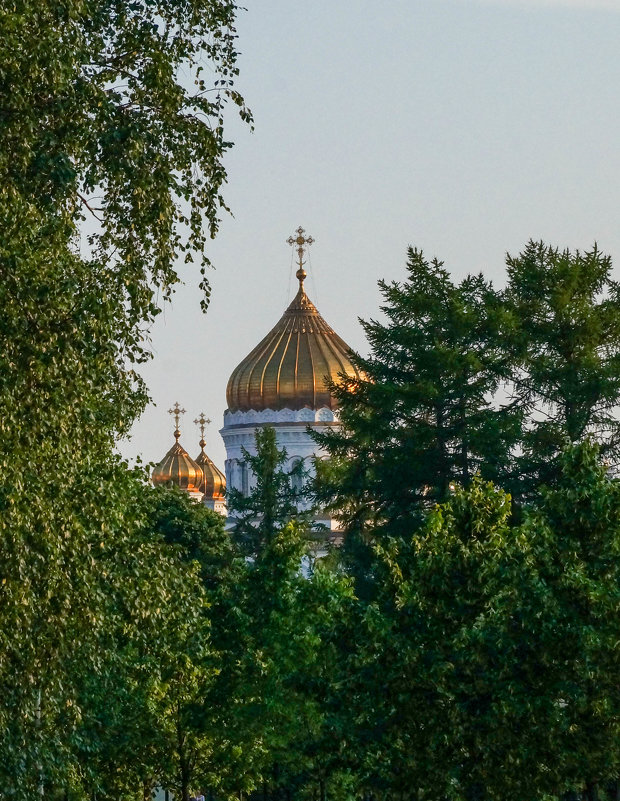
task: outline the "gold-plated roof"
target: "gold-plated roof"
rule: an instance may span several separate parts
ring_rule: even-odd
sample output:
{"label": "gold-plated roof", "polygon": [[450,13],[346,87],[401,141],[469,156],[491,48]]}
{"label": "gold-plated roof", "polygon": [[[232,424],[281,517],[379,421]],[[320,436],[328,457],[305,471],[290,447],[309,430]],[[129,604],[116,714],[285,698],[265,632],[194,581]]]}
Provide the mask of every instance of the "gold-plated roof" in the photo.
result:
{"label": "gold-plated roof", "polygon": [[299,267],[297,272],[299,291],[277,324],[267,335],[234,370],[227,385],[227,403],[230,411],[298,409],[306,408],[317,409],[322,407],[335,408],[336,403],[326,387],[325,380],[337,380],[339,372],[358,379],[361,373],[351,364],[349,347],[324,320],[306,294],[303,285],[306,275],[302,261],[304,243],[310,244],[313,238],[303,239],[303,229],[298,229],[297,236],[289,243],[298,245]]}
{"label": "gold-plated roof", "polygon": [[194,461],[180,444],[179,416],[185,412],[176,402],[175,407],[168,412],[175,417],[174,444],[155,468],[151,478],[154,485],[166,484],[170,482],[189,492],[198,492],[203,480],[203,473],[201,467]]}
{"label": "gold-plated roof", "polygon": [[225,477],[208,456],[204,450],[206,445],[204,434],[205,428],[211,421],[201,412],[200,416],[193,422],[199,426],[201,437],[199,444],[201,451],[196,459],[196,463],[201,469],[203,473],[203,480],[200,486],[200,490],[207,500],[224,500],[226,485]]}
{"label": "gold-plated roof", "polygon": [[208,500],[223,500],[225,496],[226,484],[225,477],[203,450],[198,456],[195,461],[202,468],[204,478],[199,490],[203,493]]}
{"label": "gold-plated roof", "polygon": [[203,482],[203,475],[201,467],[195,462],[177,440],[154,470],[152,476],[152,481],[154,485],[166,484],[171,482],[183,489],[189,491],[200,491],[200,487]]}

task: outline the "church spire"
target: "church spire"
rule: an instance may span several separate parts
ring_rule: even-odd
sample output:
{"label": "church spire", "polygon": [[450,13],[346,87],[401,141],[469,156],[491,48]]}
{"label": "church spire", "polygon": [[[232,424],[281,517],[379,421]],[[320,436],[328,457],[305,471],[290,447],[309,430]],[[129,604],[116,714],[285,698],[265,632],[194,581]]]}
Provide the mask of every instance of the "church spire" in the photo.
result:
{"label": "church spire", "polygon": [[305,237],[305,231],[301,226],[296,231],[296,236],[291,236],[286,240],[289,245],[296,246],[299,267],[296,273],[300,285],[300,289],[303,289],[303,282],[307,275],[306,271],[304,269],[305,260],[304,259],[305,248],[310,246],[315,240],[311,236]]}

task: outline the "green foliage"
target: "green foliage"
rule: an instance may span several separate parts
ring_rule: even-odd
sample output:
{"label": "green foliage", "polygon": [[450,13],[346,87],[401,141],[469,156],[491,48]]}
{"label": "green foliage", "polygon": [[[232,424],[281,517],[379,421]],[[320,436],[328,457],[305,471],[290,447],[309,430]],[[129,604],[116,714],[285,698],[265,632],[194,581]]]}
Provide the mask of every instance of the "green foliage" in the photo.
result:
{"label": "green foliage", "polygon": [[[136,787],[151,788],[167,779],[172,786],[178,786],[182,757],[195,746],[194,741],[180,743],[178,727],[185,733],[195,700],[213,672],[208,636],[207,598],[201,582],[197,564],[185,561],[178,549],[164,545],[153,535],[151,517],[154,502],[160,512],[166,501],[166,491],[143,488],[144,526],[125,542],[107,545],[99,560],[105,565],[106,584],[100,588],[105,625],[96,641],[87,644],[76,677],[80,690],[79,703],[82,714],[73,742],[80,781],[77,787],[86,796],[96,792],[122,798],[134,798]],[[89,651],[94,647],[98,659],[94,664]]]}
{"label": "green foliage", "polygon": [[497,291],[480,276],[469,276],[456,285],[438,260],[428,262],[420,251],[409,249],[405,282],[381,283],[385,321],[362,322],[371,348],[368,358],[353,354],[363,379],[344,378],[331,388],[338,400],[343,428],[316,436],[332,457],[331,464],[320,466],[318,495],[343,521],[352,562],[366,572],[372,559],[366,544],[386,532],[390,537],[405,534],[435,502],[444,501],[454,481],[467,485],[475,471],[509,490],[516,505],[532,501],[543,484],[553,484],[559,473],[559,455],[566,444],[593,437],[612,466],[618,464],[620,441],[616,410],[620,396],[620,297],[617,283],[611,279],[611,260],[596,249],[586,253],[562,251],[532,241],[518,257],[507,256],[509,282],[505,291]]}
{"label": "green foliage", "polygon": [[560,471],[559,455],[566,444],[578,442],[589,436],[599,443],[602,453],[611,464],[617,465],[620,459],[620,424],[615,413],[620,395],[620,286],[611,278],[612,270],[611,259],[600,252],[596,246],[584,253],[561,250],[531,241],[519,256],[507,258],[509,281],[506,293],[506,308],[511,320],[509,341],[505,342],[513,363],[511,377],[515,399],[527,423],[520,438],[516,480],[511,481],[508,488],[520,499],[531,499],[541,485],[554,483]]}
{"label": "green foliage", "polygon": [[[97,259],[106,266],[101,280],[130,304],[132,323],[141,323],[152,311],[152,283],[169,287],[177,280],[172,264],[179,252],[204,251],[204,222],[212,236],[216,234],[219,209],[225,205],[219,190],[227,177],[221,159],[231,144],[224,139],[223,114],[227,99],[238,104],[245,119],[250,117],[233,85],[237,74],[234,25],[237,5],[225,0],[195,0],[155,5],[139,0],[128,5],[102,0],[68,0],[62,4],[28,1],[2,9],[2,144],[0,160],[3,206],[17,213],[29,212],[69,237],[84,212],[100,220],[99,234],[92,242]],[[37,230],[27,223],[22,230],[23,240],[38,241]],[[204,77],[206,66],[215,74],[213,84]]]}
{"label": "green foliage", "polygon": [[260,786],[264,795],[275,796],[282,792],[310,798],[318,787],[339,786],[343,781],[341,752],[343,717],[334,693],[334,680],[341,672],[340,640],[349,634],[346,623],[353,601],[349,581],[321,561],[311,557],[308,536],[312,511],[298,511],[305,498],[291,486],[291,474],[282,469],[287,455],[277,449],[274,429],[268,427],[256,434],[256,456],[246,453],[246,459],[256,481],[248,496],[233,492],[228,495],[229,508],[236,522],[232,534],[245,558],[245,574],[238,577],[235,592],[233,646],[237,664],[222,672],[236,678],[236,686],[229,691],[237,706],[235,727],[242,733],[243,760],[236,781],[245,774],[246,787]]}
{"label": "green foliage", "polygon": [[292,480],[296,475],[301,477],[302,465],[298,464],[289,472],[283,469],[287,458],[286,451],[277,449],[275,428],[266,425],[255,433],[256,454],[252,455],[243,448],[245,466],[254,482],[246,494],[231,487],[227,493],[227,503],[230,516],[234,522],[233,535],[237,543],[244,553],[250,556],[260,556],[261,552],[288,523],[294,520],[310,525],[311,510],[301,511],[305,496],[303,492],[294,488]]}
{"label": "green foliage", "polygon": [[[498,673],[514,666],[503,641],[505,613],[501,599],[508,599],[520,573],[520,552],[515,548],[507,521],[510,510],[509,498],[477,479],[467,491],[458,489],[453,499],[435,510],[408,549],[395,542],[389,547],[378,547],[378,555],[385,565],[389,580],[383,584],[378,598],[367,606],[362,618],[358,649],[351,659],[356,679],[354,690],[358,750],[363,753],[362,781],[371,789],[390,794],[415,787],[429,798],[471,798],[480,776],[490,769],[484,758],[495,753],[500,761],[507,757],[511,728],[500,739],[492,705],[497,701]],[[503,678],[509,685],[512,679],[509,671]]]}
{"label": "green foliage", "polygon": [[234,573],[234,556],[230,539],[225,530],[222,516],[193,501],[183,492],[175,488],[158,488],[151,491],[147,529],[150,536],[162,540],[189,568],[187,580],[194,581],[196,585],[184,588],[184,593],[195,596],[193,613],[177,623],[176,627],[164,633],[165,655],[159,659],[155,697],[151,702],[157,711],[157,726],[162,742],[159,758],[159,783],[170,789],[179,797],[187,801],[191,788],[212,775],[219,745],[217,733],[223,709],[231,700],[225,696],[218,696],[214,690],[222,665],[219,611],[222,597],[227,592]]}
{"label": "green foliage", "polygon": [[333,688],[339,657],[338,636],[347,634],[343,618],[352,599],[349,581],[319,564],[306,576],[301,572],[302,558],[307,550],[306,527],[294,521],[284,525],[264,547],[255,562],[248,562],[245,582],[240,586],[243,627],[238,621],[236,634],[243,633],[236,653],[240,664],[239,681],[234,696],[238,705],[238,720],[246,738],[245,755],[252,759],[242,766],[254,786],[262,786],[270,796],[286,791],[295,793],[295,797],[310,797],[321,782],[336,781],[340,763],[340,733],[341,710],[335,707]]}
{"label": "green foliage", "polygon": [[409,248],[406,281],[379,284],[383,295],[385,322],[362,322],[372,352],[367,359],[355,353],[353,360],[364,376],[361,380],[347,379],[331,388],[338,401],[343,428],[316,436],[333,458],[332,464],[321,468],[318,497],[329,504],[340,517],[347,533],[345,545],[353,564],[364,564],[373,559],[364,543],[384,531],[391,536],[405,536],[427,508],[447,497],[454,480],[467,484],[478,469],[487,478],[498,480],[508,472],[511,463],[510,450],[519,429],[519,421],[509,408],[494,409],[490,401],[508,372],[508,360],[499,343],[504,314],[498,294],[479,276],[471,276],[455,286],[440,261],[428,262],[420,251]]}
{"label": "green foliage", "polygon": [[[251,118],[236,90],[235,3],[219,0],[114,3],[109,0],[26,1],[0,9],[0,309],[0,785],[3,797],[144,798],[160,783],[184,799],[201,784],[225,797],[262,788],[266,796],[347,798],[358,794],[445,799],[556,797],[585,788],[591,801],[602,784],[619,780],[618,694],[620,491],[588,443],[560,455],[565,443],[593,437],[613,466],[618,460],[619,295],[608,258],[597,252],[571,254],[533,243],[509,263],[509,287],[500,294],[478,275],[455,284],[440,263],[410,249],[406,281],[382,285],[386,323],[364,323],[372,355],[354,358],[366,377],[334,387],[345,429],[319,438],[334,459],[321,467],[320,499],[338,510],[347,528],[345,565],[355,573],[357,598],[346,575],[306,556],[310,513],[303,514],[272,429],[263,430],[247,463],[257,482],[247,497],[230,493],[236,526],[231,540],[221,518],[174,491],[152,489],[114,455],[113,446],[147,401],[134,365],[148,357],[145,335],[178,278],[174,261],[200,259],[205,305],[208,301],[206,235],[215,235],[223,202],[226,101]],[[513,525],[510,497],[483,479],[511,488],[518,501],[535,501],[520,525]],[[514,397],[500,398],[506,384]]]}
{"label": "green foliage", "polygon": [[543,579],[552,592],[556,611],[553,621],[553,635],[545,661],[561,712],[554,730],[555,766],[564,787],[579,791],[585,788],[590,798],[610,780],[617,782],[620,775],[619,722],[620,718],[620,691],[618,686],[620,626],[617,614],[620,597],[620,481],[610,476],[606,465],[601,463],[598,446],[587,443],[567,449],[559,458],[559,477],[554,487],[544,492],[541,506],[524,524],[525,535],[544,544]]}
{"label": "green foliage", "polygon": [[[167,294],[177,278],[173,262],[179,254],[204,256],[204,223],[212,236],[217,229],[226,143],[222,126],[225,100],[243,104],[233,85],[235,76],[234,3],[210,1],[118,4],[104,0],[69,0],[59,3],[26,1],[0,8],[0,228],[0,411],[2,486],[0,495],[0,785],[6,798],[27,798],[40,791],[85,786],[91,781],[77,760],[86,715],[96,716],[93,693],[116,693],[114,671],[125,677],[123,642],[155,629],[166,630],[161,611],[165,598],[179,598],[179,610],[166,601],[166,614],[193,617],[173,588],[180,579],[175,562],[163,547],[152,549],[139,539],[145,515],[143,482],[114,456],[114,440],[129,427],[146,400],[145,390],[131,366],[146,357],[146,332],[157,311],[157,293]],[[120,620],[113,588],[125,582],[127,619]],[[132,570],[105,557],[107,550],[127,558]],[[100,741],[90,729],[85,747],[99,753]],[[213,70],[215,84],[200,83],[204,66]],[[149,578],[160,579],[162,598],[148,587]],[[109,712],[122,709],[122,685]],[[85,216],[92,234],[86,239]]]}
{"label": "green foliage", "polygon": [[[475,276],[455,285],[439,262],[428,263],[418,251],[410,250],[405,283],[382,284],[384,321],[363,323],[371,348],[370,357],[353,356],[364,377],[361,381],[343,378],[333,390],[339,401],[343,429],[317,437],[332,457],[318,471],[318,497],[340,515],[345,527],[344,567],[354,576],[359,601],[349,619],[356,636],[353,648],[343,638],[338,661],[348,679],[336,685],[340,706],[348,710],[346,742],[359,758],[352,771],[355,792],[383,797],[414,792],[436,799],[554,797],[585,791],[589,800],[618,781],[617,614],[618,484],[606,471],[617,465],[620,331],[619,289],[611,277],[611,261],[597,250],[570,254],[531,241],[519,257],[508,257],[509,285],[500,293]],[[513,498],[483,481],[487,479],[512,492]]]}
{"label": "green foliage", "polygon": [[354,732],[361,761],[360,782],[372,792],[394,794],[415,786],[428,799],[555,797],[617,780],[619,771],[617,725],[620,696],[617,685],[619,624],[616,613],[620,583],[618,563],[620,486],[599,463],[596,448],[586,443],[565,453],[558,486],[546,493],[541,507],[517,528],[509,526],[510,497],[476,478],[468,490],[457,488],[452,499],[435,510],[407,548],[396,541],[389,547],[378,546],[377,553],[390,577],[375,600],[366,606],[358,633],[358,647],[349,659],[353,682],[346,695],[354,700]]}
{"label": "green foliage", "polygon": [[230,570],[234,556],[231,539],[225,528],[225,518],[201,504],[197,504],[184,492],[174,487],[156,489],[151,495],[148,527],[151,535],[159,536],[166,544],[178,547],[184,561],[198,562],[202,584],[206,589],[214,591],[225,578],[226,571]]}

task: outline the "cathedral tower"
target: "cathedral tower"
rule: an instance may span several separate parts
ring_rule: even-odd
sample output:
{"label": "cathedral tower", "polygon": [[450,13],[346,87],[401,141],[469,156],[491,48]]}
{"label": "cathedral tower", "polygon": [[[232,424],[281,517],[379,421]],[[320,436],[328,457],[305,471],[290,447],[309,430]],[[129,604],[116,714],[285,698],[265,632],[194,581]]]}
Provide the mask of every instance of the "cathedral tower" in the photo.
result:
{"label": "cathedral tower", "polygon": [[305,236],[303,228],[298,228],[295,236],[286,240],[297,250],[299,287],[297,294],[276,325],[232,372],[227,387],[227,407],[221,432],[226,448],[226,484],[247,495],[254,480],[244,460],[242,448],[255,454],[255,432],[266,425],[275,428],[278,448],[286,450],[289,469],[301,461],[305,473],[312,474],[313,458],[324,456],[308,432],[308,428],[323,431],[338,424],[336,404],[325,382],[336,381],[341,373],[353,378],[360,376],[350,359],[350,348],[323,319],[305,292],[305,249],[315,240]]}

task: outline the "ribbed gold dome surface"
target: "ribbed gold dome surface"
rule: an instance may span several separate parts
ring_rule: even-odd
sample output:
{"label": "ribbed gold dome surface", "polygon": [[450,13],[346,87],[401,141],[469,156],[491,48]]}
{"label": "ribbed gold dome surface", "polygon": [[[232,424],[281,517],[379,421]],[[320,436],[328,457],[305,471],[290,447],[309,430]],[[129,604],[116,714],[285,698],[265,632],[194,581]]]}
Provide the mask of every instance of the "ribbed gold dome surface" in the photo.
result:
{"label": "ribbed gold dome surface", "polygon": [[205,495],[207,499],[219,500],[223,500],[225,496],[226,485],[226,481],[224,476],[204,451],[203,449],[196,459],[196,463],[202,469],[203,475],[203,481],[199,489]]}
{"label": "ribbed gold dome surface", "polygon": [[359,372],[352,364],[349,356],[350,348],[323,319],[304,291],[303,282],[306,273],[300,267],[298,274],[300,285],[298,293],[278,323],[270,332],[234,370],[227,385],[227,403],[230,411],[298,409],[306,408],[317,409],[322,407],[335,408],[335,402],[325,384],[325,378],[336,381],[340,372],[352,377],[359,377]]}
{"label": "ribbed gold dome surface", "polygon": [[201,467],[192,459],[180,444],[178,439],[154,470],[152,476],[152,481],[154,485],[166,484],[170,482],[189,492],[199,491],[204,478]]}

